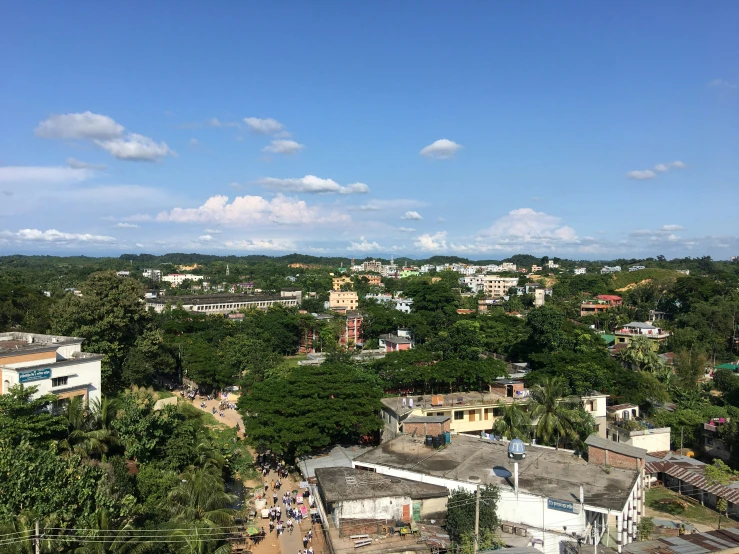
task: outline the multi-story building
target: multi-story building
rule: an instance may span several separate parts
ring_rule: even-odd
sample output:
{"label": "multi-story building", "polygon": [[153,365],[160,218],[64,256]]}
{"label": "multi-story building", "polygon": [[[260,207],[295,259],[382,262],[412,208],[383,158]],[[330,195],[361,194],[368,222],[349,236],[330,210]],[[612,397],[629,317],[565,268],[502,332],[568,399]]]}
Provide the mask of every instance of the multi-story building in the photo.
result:
{"label": "multi-story building", "polygon": [[547,263],[547,267],[550,269],[557,269],[560,267],[559,264],[556,263],[551,260],[550,259]]}
{"label": "multi-story building", "polygon": [[628,271],[631,272],[642,270],[647,268],[646,267],[642,265],[637,265],[629,267]]}
{"label": "multi-story building", "polygon": [[146,304],[147,308],[152,308],[159,314],[169,306],[173,307],[181,305],[183,310],[205,314],[226,314],[242,310],[255,309],[266,310],[270,307],[278,304],[288,307],[296,307],[300,304],[301,294],[297,291],[286,291],[278,295],[215,294],[210,294],[181,296],[147,299]]}
{"label": "multi-story building", "polygon": [[538,265],[532,265],[531,270],[532,273],[541,272],[543,269],[543,267]]}
{"label": "multi-story building", "polygon": [[535,297],[534,302],[534,306],[536,307],[540,307],[544,305],[545,301],[545,289],[543,288],[539,288],[534,291],[534,295]]}
{"label": "multi-story building", "polygon": [[413,349],[414,343],[411,331],[408,329],[398,329],[397,333],[383,334],[379,335],[379,348],[384,349],[386,353]]}
{"label": "multi-story building", "polygon": [[124,270],[120,271],[117,271],[116,274],[119,277],[129,277],[130,275],[130,271]]}
{"label": "multi-story building", "polygon": [[381,261],[373,260],[363,262],[361,267],[363,271],[372,271],[378,273],[382,273],[383,269],[383,265]]}
{"label": "multi-story building", "polygon": [[395,305],[395,309],[404,313],[410,313],[412,308],[413,300],[412,298],[395,298],[394,301]]}
{"label": "multi-story building", "polygon": [[611,305],[606,302],[602,301],[586,301],[581,304],[580,309],[580,316],[582,317],[590,315],[596,315],[604,312],[611,308]]}
{"label": "multi-story building", "polygon": [[614,331],[616,345],[621,344],[628,344],[633,337],[640,336],[644,336],[649,339],[654,351],[658,350],[660,342],[667,340],[671,335],[670,331],[665,330],[659,327],[654,326],[648,323],[636,322],[631,322]]}
{"label": "multi-story building", "polygon": [[352,288],[352,279],[347,276],[341,276],[337,277],[332,277],[332,289],[337,291],[341,290],[342,286],[346,285],[350,288]]}
{"label": "multi-story building", "polygon": [[162,274],[161,270],[151,269],[146,269],[142,271],[142,276],[155,282],[160,282],[162,279]]}
{"label": "multi-story building", "polygon": [[362,324],[363,320],[363,316],[358,310],[346,310],[345,314],[345,321],[339,336],[339,344],[346,348],[361,348],[363,345]]}
{"label": "multi-story building", "polygon": [[574,275],[583,275],[587,273],[587,268],[583,267],[579,268],[575,268],[574,271]]}
{"label": "multi-story building", "polygon": [[596,296],[597,300],[607,302],[611,307],[615,307],[623,305],[623,298],[617,295],[601,294]]}
{"label": "multi-story building", "polygon": [[50,393],[56,395],[60,402],[76,397],[81,397],[86,403],[95,400],[99,400],[101,395],[101,362],[104,355],[83,352],[81,348],[84,338],[17,332],[0,333],[0,394],[6,394],[14,385],[37,386],[38,390],[33,397],[37,397]]}
{"label": "multi-story building", "polygon": [[382,278],[380,275],[372,274],[362,274],[357,276],[361,279],[366,279],[369,285],[376,286],[382,286]]}
{"label": "multi-story building", "polygon": [[507,295],[510,288],[516,286],[518,282],[518,278],[514,277],[500,277],[496,275],[486,275],[484,278],[483,289],[484,293],[487,297],[500,298]]}
{"label": "multi-story building", "polygon": [[620,272],[621,270],[621,266],[604,266],[600,271],[601,274],[607,274],[611,273]]}
{"label": "multi-story building", "polygon": [[178,286],[186,280],[193,281],[199,281],[203,280],[204,276],[200,275],[188,274],[178,274],[171,274],[161,277],[161,281],[167,282],[174,286]]}
{"label": "multi-story building", "polygon": [[336,311],[356,310],[358,306],[358,296],[356,292],[352,291],[337,291],[333,290],[329,292],[329,309]]}

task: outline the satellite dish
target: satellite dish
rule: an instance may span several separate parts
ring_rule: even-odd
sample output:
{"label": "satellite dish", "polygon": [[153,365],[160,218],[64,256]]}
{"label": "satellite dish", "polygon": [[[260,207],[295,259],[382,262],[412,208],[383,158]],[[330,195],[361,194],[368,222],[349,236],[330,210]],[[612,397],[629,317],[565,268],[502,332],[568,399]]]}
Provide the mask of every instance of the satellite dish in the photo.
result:
{"label": "satellite dish", "polygon": [[508,457],[515,460],[523,460],[526,456],[525,445],[521,439],[512,439],[509,444],[508,449]]}

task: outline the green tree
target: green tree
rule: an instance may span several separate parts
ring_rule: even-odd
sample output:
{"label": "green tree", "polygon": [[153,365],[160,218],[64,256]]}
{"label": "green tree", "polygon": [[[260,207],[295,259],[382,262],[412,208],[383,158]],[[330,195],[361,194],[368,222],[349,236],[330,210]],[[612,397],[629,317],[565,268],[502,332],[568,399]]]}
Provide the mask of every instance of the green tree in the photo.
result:
{"label": "green tree", "polygon": [[[705,477],[709,484],[716,486],[725,486],[739,477],[739,472],[733,470],[720,459],[714,459],[712,465],[706,466],[705,471]],[[719,514],[718,524],[718,528],[721,529],[721,517],[726,513],[727,507],[727,501],[723,496],[719,496],[716,507]]]}
{"label": "green tree", "polygon": [[135,345],[128,351],[122,370],[122,382],[124,386],[136,385],[141,386],[150,386],[154,381],[155,374],[173,376],[176,370],[176,361],[174,357],[166,347],[163,332],[159,329],[147,329],[136,341]]}
{"label": "green tree", "polygon": [[118,440],[113,433],[110,424],[111,409],[108,399],[94,401],[90,407],[85,406],[84,401],[81,397],[74,397],[66,404],[63,414],[67,427],[67,436],[57,444],[62,451],[74,452],[86,458],[91,457],[101,457],[108,452],[111,446],[118,444]]}
{"label": "green tree", "polygon": [[676,379],[676,386],[685,389],[693,389],[697,387],[698,382],[705,374],[705,369],[708,363],[708,358],[704,353],[681,350],[676,353],[676,357],[674,363],[674,371]]}
{"label": "green tree", "polygon": [[557,448],[564,442],[572,444],[578,444],[591,433],[594,427],[594,423],[591,416],[582,409],[579,398],[565,396],[566,386],[564,380],[557,378],[548,378],[531,388],[531,417],[534,422],[536,438],[545,444],[553,444]]}
{"label": "green tree", "polygon": [[63,418],[52,414],[48,409],[56,400],[56,396],[49,393],[33,400],[33,396],[39,388],[35,386],[27,387],[20,384],[12,387],[4,394],[0,395],[0,440],[8,441],[11,445],[16,445],[23,441],[27,441],[34,444],[61,437],[66,429],[65,423]]}
{"label": "green tree", "polygon": [[620,353],[621,360],[636,370],[653,372],[658,371],[662,363],[658,356],[654,351],[650,340],[645,336],[635,336],[630,339],[628,346]]}
{"label": "green tree", "polygon": [[713,380],[713,387],[717,390],[727,393],[739,388],[739,377],[733,372],[730,369],[722,369],[715,370]]}
{"label": "green tree", "polygon": [[[463,541],[463,537],[471,535],[474,537],[474,529],[476,505],[476,493],[461,488],[452,491],[447,502],[448,507],[446,529],[452,541],[458,544]],[[489,485],[482,485],[480,489],[479,518],[479,529],[481,537],[485,532],[494,534],[499,526],[499,521],[497,515],[497,505],[501,494],[497,487]]]}
{"label": "green tree", "polygon": [[565,318],[563,314],[554,307],[549,305],[546,305],[530,311],[527,317],[527,324],[531,331],[531,337],[536,348],[545,351],[555,351],[560,349],[564,346],[564,342],[566,335],[563,331],[565,326]]}
{"label": "green tree", "polygon": [[224,366],[233,374],[242,379],[247,388],[255,382],[263,381],[281,362],[282,357],[269,349],[263,341],[251,338],[243,333],[235,336],[224,339],[219,346],[219,352]]}
{"label": "green tree", "polygon": [[654,525],[652,517],[642,517],[637,527],[638,536],[640,541],[645,541],[650,540],[654,529]]}
{"label": "green tree", "polygon": [[150,318],[142,301],[143,291],[141,284],[131,278],[121,278],[112,272],[93,273],[81,286],[82,297],[67,295],[52,309],[52,333],[82,337],[86,339],[85,346],[87,351],[103,354],[102,374],[103,390],[109,393],[120,386],[122,368],[126,354],[143,332]]}
{"label": "green tree", "polygon": [[245,433],[250,443],[256,447],[268,449],[291,460],[296,456],[339,443],[356,443],[363,437],[373,435],[381,429],[382,422],[377,416],[381,407],[380,399],[382,394],[375,377],[351,364],[332,362],[328,360],[319,366],[302,367],[285,376],[277,376],[258,383],[238,399],[239,410],[244,417]]}
{"label": "green tree", "polygon": [[499,401],[498,408],[501,412],[501,416],[494,423],[493,430],[495,434],[503,436],[509,440],[516,438],[521,439],[526,439],[530,436],[531,430],[531,422],[529,417],[516,402],[506,405]]}

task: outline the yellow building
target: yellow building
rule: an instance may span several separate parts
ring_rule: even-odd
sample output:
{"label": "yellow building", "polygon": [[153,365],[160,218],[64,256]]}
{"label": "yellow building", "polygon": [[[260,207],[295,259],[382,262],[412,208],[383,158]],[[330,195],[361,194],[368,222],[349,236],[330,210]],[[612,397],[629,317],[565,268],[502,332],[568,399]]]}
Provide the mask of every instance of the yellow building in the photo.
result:
{"label": "yellow building", "polygon": [[339,291],[343,285],[347,285],[352,286],[352,281],[350,277],[345,276],[336,277],[332,278],[332,290]]}
{"label": "yellow building", "polygon": [[352,291],[340,291],[332,290],[329,294],[329,309],[342,311],[347,310],[356,310],[358,307],[358,296],[356,292]]}

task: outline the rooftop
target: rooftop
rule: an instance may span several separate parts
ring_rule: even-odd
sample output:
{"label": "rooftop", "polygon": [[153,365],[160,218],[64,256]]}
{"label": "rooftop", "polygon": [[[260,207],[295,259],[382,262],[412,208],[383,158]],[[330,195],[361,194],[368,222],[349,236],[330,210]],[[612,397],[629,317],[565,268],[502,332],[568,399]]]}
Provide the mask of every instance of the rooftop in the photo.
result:
{"label": "rooftop", "polygon": [[55,350],[61,346],[71,344],[81,344],[85,339],[77,337],[73,337],[19,332],[4,332],[0,334],[0,358],[16,355],[20,353],[27,354],[27,353],[48,351]]}
{"label": "rooftop", "polygon": [[449,416],[412,416],[405,419],[403,423],[414,423],[418,424],[425,423],[443,423],[451,419]]}
{"label": "rooftop", "polygon": [[441,498],[448,496],[449,491],[446,487],[387,476],[379,474],[343,467],[316,468],[316,476],[325,500],[330,503],[347,500],[356,500],[392,497],[408,497],[412,499]]}
{"label": "rooftop", "polygon": [[725,528],[720,530],[713,530],[705,533],[687,534],[677,537],[664,537],[656,540],[636,542],[624,546],[625,553],[634,554],[705,554],[713,552],[734,551],[739,547],[739,528]]}
{"label": "rooftop", "polygon": [[586,439],[585,443],[589,446],[606,450],[634,458],[646,459],[647,449],[638,448],[627,444],[605,439],[597,436],[598,435],[591,435]]}
{"label": "rooftop", "polygon": [[206,295],[188,295],[159,298],[147,300],[147,304],[168,304],[166,303],[189,305],[208,305],[216,303],[231,303],[248,302],[271,301],[287,301],[294,300],[294,297],[282,297],[279,295],[261,295],[239,294],[210,294]]}
{"label": "rooftop", "polygon": [[[450,445],[442,449],[434,450],[425,446],[423,440],[406,435],[401,435],[356,458],[354,465],[373,464],[474,484],[493,484],[509,490],[513,489],[512,471],[513,463],[508,457],[508,441],[493,441],[455,434]],[[601,467],[589,464],[571,451],[537,446],[527,446],[527,457],[519,462],[519,489],[535,496],[544,496],[565,501],[579,501],[580,484],[584,484],[585,504],[607,509],[621,510],[628,498],[638,475],[637,471],[612,468],[608,474]]]}
{"label": "rooftop", "polygon": [[[495,392],[460,392],[456,393],[413,396],[406,398],[406,406],[403,406],[403,399],[400,397],[390,397],[382,399],[382,403],[388,408],[397,414],[401,416],[418,408],[428,409],[472,406],[481,405],[495,406],[499,402],[509,404],[515,401],[528,401],[523,397],[519,398],[507,397]],[[409,406],[409,400],[413,400],[414,406]],[[442,399],[442,403],[438,404],[438,399]]]}
{"label": "rooftop", "polygon": [[323,453],[305,457],[299,460],[298,466],[305,479],[315,478],[315,470],[319,468],[338,467],[342,467],[351,468],[351,461],[358,456],[370,450],[371,447],[352,445],[354,446],[335,446],[330,450]]}
{"label": "rooftop", "polygon": [[401,337],[394,334],[380,334],[379,338],[388,342],[396,344],[412,344],[411,340],[405,337]]}

